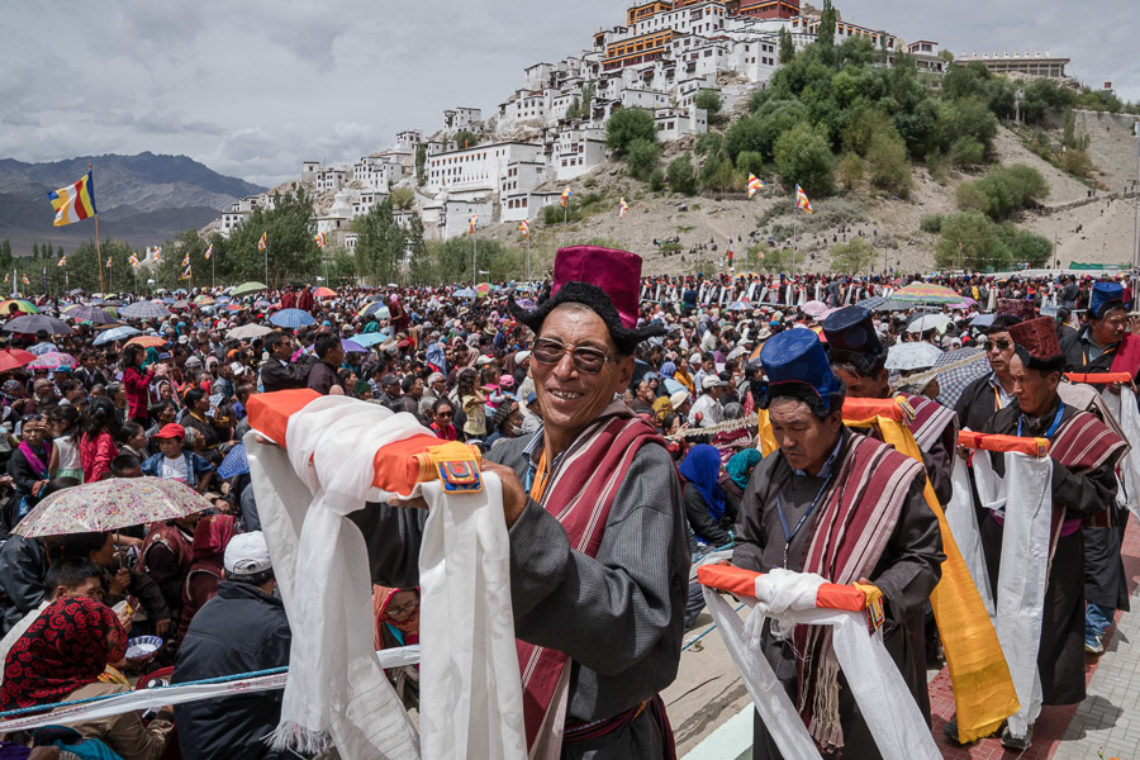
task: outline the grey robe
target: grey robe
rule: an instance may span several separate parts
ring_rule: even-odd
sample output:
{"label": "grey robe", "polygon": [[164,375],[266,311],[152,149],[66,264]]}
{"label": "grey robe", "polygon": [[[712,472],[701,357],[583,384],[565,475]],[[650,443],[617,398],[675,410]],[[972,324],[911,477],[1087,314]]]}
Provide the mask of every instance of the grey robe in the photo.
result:
{"label": "grey robe", "polygon": [[[929,720],[923,632],[923,606],[941,576],[942,546],[938,521],[923,497],[924,482],[916,478],[905,498],[896,527],[870,579],[884,593],[886,618],[884,644],[902,673],[923,714]],[[825,482],[823,478],[795,474],[779,451],[757,465],[742,500],[737,526],[733,565],[761,572],[783,565],[785,539],[775,503],[778,494],[790,530],[794,528]],[[881,756],[841,674],[839,706],[845,744],[842,755],[845,760],[876,760]],[[766,628],[763,647],[768,661],[794,701],[798,683],[795,654],[790,641],[772,640]],[[788,569],[802,572],[819,512],[819,506],[793,538],[789,551]],[[757,714],[754,723],[753,760],[778,760],[782,756]],[[837,471],[853,445],[883,445],[843,428],[843,445],[832,470]]]}
{"label": "grey robe", "polygon": [[[567,722],[586,722],[609,718],[638,705],[671,684],[679,666],[690,558],[681,491],[673,462],[664,447],[649,443],[638,452],[613,504],[596,558],[572,550],[566,533],[557,519],[531,499],[509,532],[511,552],[511,591],[517,638],[566,653],[573,659]],[[410,587],[418,584],[418,558],[424,515],[418,510],[371,504],[349,517],[362,529],[368,546],[373,579],[385,586]],[[627,759],[662,758],[664,737],[647,709],[626,727],[599,739],[565,745],[562,758]],[[530,437],[505,440],[487,458],[511,467],[525,484],[528,465],[524,452]]]}

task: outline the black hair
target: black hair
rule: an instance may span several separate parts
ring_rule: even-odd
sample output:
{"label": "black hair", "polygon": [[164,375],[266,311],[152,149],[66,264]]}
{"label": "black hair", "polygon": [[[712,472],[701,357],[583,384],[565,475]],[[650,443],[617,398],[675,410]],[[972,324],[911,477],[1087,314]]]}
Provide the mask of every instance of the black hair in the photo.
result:
{"label": "black hair", "polygon": [[101,531],[70,534],[63,536],[57,547],[57,556],[61,559],[65,560],[69,559],[88,560],[91,553],[100,550],[105,544],[109,533]]}
{"label": "black hair", "polygon": [[830,354],[830,364],[833,371],[837,372],[841,371],[858,377],[869,378],[877,378],[885,368],[886,353],[884,352],[870,358],[856,352],[845,350],[832,350]]}
{"label": "black hair", "polygon": [[1020,345],[1015,345],[1015,353],[1021,360],[1024,366],[1028,369],[1036,371],[1042,374],[1049,374],[1053,372],[1063,373],[1065,368],[1065,358],[1063,354],[1059,354],[1045,359],[1037,357],[1031,355],[1026,348]]}
{"label": "black hair", "polygon": [[271,568],[258,573],[243,575],[235,575],[227,573],[226,580],[233,582],[243,583],[255,586],[259,586],[275,578],[274,570]]}
{"label": "black hair", "polygon": [[638,344],[650,337],[666,334],[667,328],[658,322],[631,329],[625,327],[609,296],[599,287],[579,281],[572,281],[565,284],[554,296],[543,301],[534,310],[524,310],[513,298],[508,301],[508,307],[513,316],[538,335],[547,316],[557,307],[566,303],[577,303],[594,312],[604,321],[620,357],[628,357],[634,353]]}
{"label": "black hair", "polygon": [[192,388],[187,390],[184,396],[184,402],[187,407],[191,408],[206,396],[206,393],[200,388]]}
{"label": "black hair", "polygon": [[141,465],[140,460],[136,455],[129,453],[121,453],[112,459],[110,466],[111,474],[115,477],[124,477],[124,473],[128,470],[138,469]]}
{"label": "black hair", "polygon": [[444,397],[439,398],[433,403],[431,408],[433,416],[437,414],[440,408],[447,406],[451,407],[454,411],[456,406],[448,397],[444,396]]}
{"label": "black hair", "polygon": [[319,359],[324,359],[326,355],[340,343],[339,337],[332,335],[324,335],[316,341],[315,345],[314,352]]}
{"label": "black hair", "polygon": [[277,332],[273,332],[266,336],[263,345],[266,350],[272,351],[286,337],[283,333]]}
{"label": "black hair", "polygon": [[65,434],[74,434],[79,429],[80,419],[80,412],[74,405],[66,404],[65,405],[53,407],[48,411],[48,419],[64,423]]}
{"label": "black hair", "polygon": [[44,577],[44,586],[49,593],[59,586],[69,589],[77,588],[86,580],[90,578],[103,579],[103,570],[90,560],[85,558],[67,558],[53,563],[48,569]]}
{"label": "black hair", "polygon": [[804,402],[818,419],[826,420],[834,413],[841,410],[846,394],[846,387],[841,382],[839,391],[828,395],[826,399],[822,397],[808,384],[799,382],[789,382],[783,383],[766,385],[759,396],[758,401],[759,408],[768,409],[776,398],[790,398]]}
{"label": "black hair", "polygon": [[124,443],[144,431],[143,427],[135,421],[127,421],[120,426],[119,433],[117,437],[117,442]]}
{"label": "black hair", "polygon": [[1014,325],[1019,324],[1022,320],[1014,315],[1003,314],[995,317],[992,323],[986,330],[986,336],[1002,332],[1008,332],[1009,328]]}
{"label": "black hair", "polygon": [[88,409],[83,426],[83,434],[94,437],[105,430],[111,434],[114,439],[118,439],[119,427],[118,411],[110,397],[100,397],[95,399]]}
{"label": "black hair", "polygon": [[145,359],[145,349],[138,344],[130,344],[124,347],[122,358],[125,367],[136,367],[141,354]]}

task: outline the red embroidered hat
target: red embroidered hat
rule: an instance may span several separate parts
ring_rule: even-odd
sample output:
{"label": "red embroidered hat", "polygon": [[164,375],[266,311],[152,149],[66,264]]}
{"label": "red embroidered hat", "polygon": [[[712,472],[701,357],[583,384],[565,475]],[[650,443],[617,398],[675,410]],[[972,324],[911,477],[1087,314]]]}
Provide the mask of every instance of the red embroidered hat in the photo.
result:
{"label": "red embroidered hat", "polygon": [[1034,359],[1047,360],[1060,356],[1062,352],[1058,340],[1055,319],[1048,317],[1040,317],[1009,326],[1009,333],[1014,342],[1025,349]]}

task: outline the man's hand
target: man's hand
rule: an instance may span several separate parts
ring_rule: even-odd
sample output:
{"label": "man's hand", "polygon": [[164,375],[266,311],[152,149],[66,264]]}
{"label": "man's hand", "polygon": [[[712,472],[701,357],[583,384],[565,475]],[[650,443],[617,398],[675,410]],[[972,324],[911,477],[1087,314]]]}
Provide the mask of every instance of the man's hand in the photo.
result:
{"label": "man's hand", "polygon": [[125,593],[129,587],[131,579],[129,570],[126,568],[120,568],[113,577],[110,583],[110,593],[114,595],[121,595]]}

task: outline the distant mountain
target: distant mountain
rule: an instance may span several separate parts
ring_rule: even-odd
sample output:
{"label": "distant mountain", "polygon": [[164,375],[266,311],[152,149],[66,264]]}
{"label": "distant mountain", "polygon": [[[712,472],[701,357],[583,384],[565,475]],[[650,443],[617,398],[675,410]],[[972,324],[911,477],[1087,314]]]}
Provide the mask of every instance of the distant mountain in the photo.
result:
{"label": "distant mountain", "polygon": [[75,181],[85,173],[89,162],[93,162],[97,205],[100,216],[100,235],[105,238],[121,238],[136,246],[159,243],[190,228],[199,228],[211,221],[235,199],[262,192],[262,188],[237,178],[223,176],[186,156],[158,155],[145,152],[134,156],[114,155],[78,157],[50,163],[28,163],[10,159],[0,159],[0,240],[10,239],[15,253],[26,254],[33,243],[50,242],[70,250],[77,244],[94,236],[93,223],[85,222],[58,228],[52,226],[54,214],[45,194]]}

